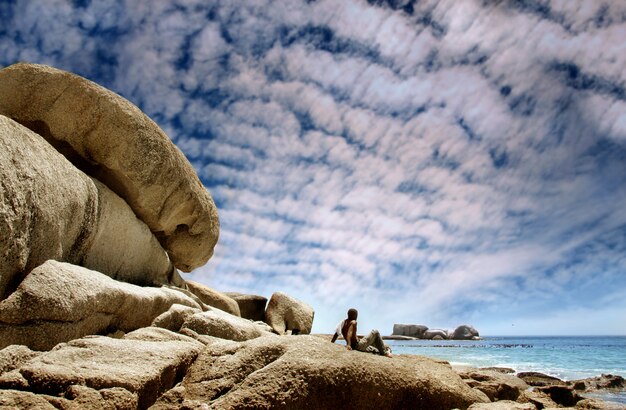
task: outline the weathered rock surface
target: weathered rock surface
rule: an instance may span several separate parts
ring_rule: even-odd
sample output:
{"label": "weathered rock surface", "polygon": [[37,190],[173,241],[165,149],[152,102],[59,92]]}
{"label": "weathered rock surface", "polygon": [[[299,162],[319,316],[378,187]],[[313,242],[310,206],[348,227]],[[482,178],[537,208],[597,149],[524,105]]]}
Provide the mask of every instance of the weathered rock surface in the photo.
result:
{"label": "weathered rock surface", "polygon": [[583,399],[577,402],[574,408],[584,410],[623,410],[626,408],[623,404],[605,401],[593,398],[586,398],[588,399]]}
{"label": "weathered rock surface", "polygon": [[257,295],[252,295],[235,292],[225,292],[224,294],[236,301],[239,307],[241,317],[247,319],[255,321],[265,321],[265,311],[267,303],[267,298]]}
{"label": "weathered rock surface", "polygon": [[562,385],[554,385],[550,386],[537,387],[535,390],[546,394],[556,403],[562,406],[569,407],[574,406],[581,398],[571,387]]}
{"label": "weathered rock surface", "polygon": [[566,385],[566,383],[560,379],[555,377],[551,376],[538,372],[520,372],[516,376],[523,380],[529,385],[539,387],[543,386],[560,385]]}
{"label": "weathered rock surface", "polygon": [[26,409],[57,410],[57,407],[54,406],[46,399],[47,397],[43,395],[38,395],[31,392],[7,389],[0,390],[0,409]]}
{"label": "weathered rock surface", "polygon": [[467,410],[537,410],[537,407],[535,405],[528,403],[519,403],[512,401],[508,400],[499,401],[490,403],[477,403],[470,406]]}
{"label": "weathered rock surface", "polygon": [[200,309],[178,304],[173,304],[169,310],[156,317],[152,323],[152,326],[163,328],[175,332],[179,331],[187,319],[197,313],[203,312]]}
{"label": "weathered rock surface", "polygon": [[33,351],[26,346],[20,345],[10,345],[0,351],[0,375],[13,370],[42,353]]}
{"label": "weathered rock surface", "polygon": [[529,386],[522,380],[516,376],[496,371],[488,370],[482,370],[470,368],[458,373],[461,377],[468,385],[481,391],[487,395],[491,401],[506,400],[515,401]]}
{"label": "weathered rock surface", "polygon": [[422,338],[424,333],[428,328],[427,326],[410,324],[393,324],[393,335],[407,336],[412,337],[418,338]]}
{"label": "weathered rock surface", "polygon": [[350,351],[338,345],[314,336],[291,336],[287,337],[264,337],[241,343],[224,345],[216,344],[208,346],[192,366],[182,383],[159,399],[153,409],[201,408],[202,402],[209,405],[204,408],[215,409],[235,408],[239,409],[282,408],[311,410],[336,408],[351,409],[409,408],[414,409],[465,409],[475,402],[489,402],[484,394],[467,386],[449,366],[422,357],[405,355],[389,358]]}
{"label": "weathered rock surface", "polygon": [[[62,396],[71,385],[81,385],[97,390],[120,387],[138,395],[138,408],[145,408],[154,402],[160,394],[174,386],[183,376],[202,348],[203,344],[193,341],[147,341],[116,339],[100,336],[92,336],[69,342],[41,355],[22,366],[18,370],[22,377],[27,381],[29,389],[36,392],[53,396]],[[0,382],[2,388],[12,388],[3,377]]]}
{"label": "weathered rock surface", "polygon": [[265,317],[265,321],[279,334],[284,334],[289,330],[296,330],[301,334],[310,334],[314,316],[314,310],[307,304],[285,294],[281,292],[276,292],[271,297],[266,310]]}
{"label": "weathered rock surface", "polygon": [[42,65],[19,63],[0,70],[0,113],[17,121],[40,134],[83,171],[101,181],[126,201],[141,220],[145,222],[155,234],[175,265],[185,272],[205,264],[212,254],[220,230],[216,208],[207,190],[203,187],[190,163],[159,127],[135,106],[118,95],[92,82],[73,74]]}
{"label": "weathered rock surface", "polygon": [[223,293],[210,288],[202,284],[188,280],[184,283],[186,283],[188,290],[194,294],[205,304],[219,309],[236,316],[241,316],[240,310],[239,306],[235,300]]}
{"label": "weathered rock surface", "polygon": [[229,340],[239,341],[243,341],[259,337],[267,333],[261,330],[261,328],[249,320],[237,317],[221,311],[214,309],[213,310],[194,314],[186,319],[183,324],[181,329],[189,329],[201,335],[207,335]]}
{"label": "weathered rock surface", "polygon": [[161,246],[145,224],[139,220],[125,202],[101,183],[89,177],[76,168],[40,136],[8,118],[0,116],[0,244],[0,299],[6,297],[29,271],[49,259],[54,259],[82,265],[123,281],[144,285],[167,283],[174,269]]}
{"label": "weathered rock surface", "polygon": [[195,302],[182,293],[166,288],[144,288],[114,280],[103,274],[70,264],[53,261],[48,261],[32,271],[22,282],[14,293],[0,303],[0,348],[13,344],[25,345],[36,350],[49,350],[58,343],[82,337],[90,334],[107,333],[116,328],[126,332],[150,325],[155,318],[175,304],[179,304],[199,308]]}
{"label": "weathered rock surface", "polygon": [[77,385],[73,385],[66,390],[64,397],[36,394],[31,392],[14,390],[0,390],[0,408],[5,409],[46,409],[77,410],[134,410],[138,408],[138,404],[137,395],[122,388],[115,388],[96,390],[83,386]]}
{"label": "weathered rock surface", "polygon": [[479,332],[473,327],[469,325],[460,325],[455,329],[450,338],[456,340],[470,340],[479,338]]}
{"label": "weathered rock surface", "polygon": [[[582,390],[587,390],[591,391],[596,390],[608,390],[615,389],[622,390],[626,389],[626,380],[622,377],[618,375],[602,374],[601,376],[589,378],[567,382],[568,385],[572,385],[575,389]],[[576,387],[577,384],[580,387]]]}

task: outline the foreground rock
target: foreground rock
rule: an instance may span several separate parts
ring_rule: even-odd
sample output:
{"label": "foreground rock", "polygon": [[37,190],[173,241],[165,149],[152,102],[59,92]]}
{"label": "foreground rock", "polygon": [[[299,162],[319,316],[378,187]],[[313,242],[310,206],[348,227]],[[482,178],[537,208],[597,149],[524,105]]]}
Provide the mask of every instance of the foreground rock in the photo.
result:
{"label": "foreground rock", "polygon": [[524,391],[526,391],[529,387],[523,380],[513,375],[504,373],[499,371],[468,368],[458,373],[468,385],[481,391],[487,395],[491,401],[499,401],[503,400],[516,401]]}
{"label": "foreground rock", "polygon": [[17,123],[0,115],[0,177],[2,181],[0,194],[0,300],[7,296],[23,278],[25,274],[50,258],[89,267],[123,281],[144,285],[168,283],[173,269],[165,252],[145,224],[139,220],[125,202],[101,183],[92,179],[77,169],[40,136]]}
{"label": "foreground rock", "polygon": [[236,316],[241,316],[239,305],[235,300],[223,293],[210,288],[202,284],[188,280],[185,282],[187,289],[197,296],[204,304],[214,307]]}
{"label": "foreground rock", "polygon": [[19,378],[3,375],[0,379],[0,387],[6,389],[26,389],[42,394],[53,396],[63,396],[71,386],[78,385],[97,390],[113,388],[122,388],[138,396],[138,408],[146,408],[154,402],[160,394],[174,386],[184,375],[190,365],[202,349],[203,345],[189,338],[181,341],[182,335],[173,335],[171,340],[152,341],[117,339],[95,336],[72,341],[62,345],[31,360],[13,372],[21,375],[21,384],[15,385]]}
{"label": "foreground rock", "polygon": [[508,400],[499,401],[490,403],[479,403],[471,405],[467,410],[537,410],[536,406],[530,403],[519,403],[512,401]]}
{"label": "foreground rock", "polygon": [[284,334],[288,331],[301,334],[310,334],[314,317],[314,310],[307,304],[285,294],[281,292],[276,292],[271,297],[265,313],[265,322],[272,327],[277,334]]}
{"label": "foreground rock", "polygon": [[236,292],[225,292],[226,295],[236,301],[239,307],[241,317],[255,321],[265,321],[265,311],[267,303],[267,298],[257,295],[244,294]]}
{"label": "foreground rock", "polygon": [[118,95],[92,82],[73,74],[42,65],[20,63],[0,70],[0,114],[11,118],[40,134],[80,169],[101,181],[127,202],[133,210],[157,237],[175,265],[185,272],[205,264],[212,255],[219,231],[217,212],[212,199],[199,180],[191,164],[156,124],[132,104]]}
{"label": "foreground rock", "polygon": [[249,320],[237,317],[215,309],[195,314],[186,318],[180,329],[189,329],[200,335],[208,335],[227,340],[242,341],[256,338],[267,334],[264,329]]}
{"label": "foreground rock", "polygon": [[184,305],[199,309],[199,305],[181,292],[166,288],[144,288],[114,280],[103,274],[70,264],[53,261],[48,261],[32,271],[22,282],[14,293],[0,303],[0,348],[13,344],[25,345],[36,350],[49,350],[57,344],[87,335],[106,333],[119,330],[126,332],[150,325],[155,318],[175,304]]}
{"label": "foreground rock", "polygon": [[626,390],[626,380],[622,377],[618,375],[603,374],[600,376],[567,382],[567,384],[572,386],[578,390],[585,390],[589,391],[602,390]]}
{"label": "foreground rock", "polygon": [[[207,408],[212,409],[236,408],[240,409],[281,408],[314,410],[335,408],[348,409],[406,408],[425,409],[465,409],[474,403],[482,403],[490,401],[484,394],[469,387],[449,366],[418,356],[399,356],[391,358],[349,351],[343,347],[314,336],[294,336],[290,337],[264,337],[241,343],[216,343],[209,345],[192,366],[181,384],[168,392],[155,404],[155,409]],[[209,406],[201,407],[205,403]]]}

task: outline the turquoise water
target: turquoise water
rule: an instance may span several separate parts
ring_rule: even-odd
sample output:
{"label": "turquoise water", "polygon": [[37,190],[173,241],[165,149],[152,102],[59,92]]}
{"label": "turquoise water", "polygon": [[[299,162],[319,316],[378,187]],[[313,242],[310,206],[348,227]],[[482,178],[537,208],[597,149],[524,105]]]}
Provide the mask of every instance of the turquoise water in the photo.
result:
{"label": "turquoise water", "polygon": [[[416,354],[446,360],[452,364],[467,365],[478,367],[496,366],[514,368],[517,372],[528,371],[536,371],[557,377],[563,380],[572,380],[608,374],[619,375],[626,378],[626,336],[540,337],[512,337],[489,337],[476,341],[438,341],[424,340],[406,341],[386,340],[395,354]],[[611,400],[626,404],[626,392],[614,394]]]}

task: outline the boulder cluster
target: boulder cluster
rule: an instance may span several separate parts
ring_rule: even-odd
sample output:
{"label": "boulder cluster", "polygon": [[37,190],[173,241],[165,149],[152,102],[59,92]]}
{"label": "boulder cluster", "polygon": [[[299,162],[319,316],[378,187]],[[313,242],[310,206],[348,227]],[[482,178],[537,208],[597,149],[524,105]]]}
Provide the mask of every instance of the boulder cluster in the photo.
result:
{"label": "boulder cluster", "polygon": [[[390,358],[352,351],[329,341],[330,337],[310,335],[315,312],[309,305],[278,291],[268,300],[262,296],[222,292],[183,278],[179,271],[188,272],[208,262],[220,233],[216,206],[185,157],[154,122],[124,98],[79,76],[42,65],[18,64],[0,70],[0,409],[257,409],[268,408],[311,409],[439,409],[540,408],[524,397],[525,381],[505,375],[488,376],[457,372],[447,363],[409,354]],[[496,407],[508,401],[523,407]]]}
{"label": "boulder cluster", "polygon": [[480,339],[479,332],[473,327],[469,325],[460,325],[455,330],[451,331],[440,329],[430,329],[426,326],[422,325],[408,324],[394,324],[393,329],[392,337],[415,339],[442,340],[476,340]]}

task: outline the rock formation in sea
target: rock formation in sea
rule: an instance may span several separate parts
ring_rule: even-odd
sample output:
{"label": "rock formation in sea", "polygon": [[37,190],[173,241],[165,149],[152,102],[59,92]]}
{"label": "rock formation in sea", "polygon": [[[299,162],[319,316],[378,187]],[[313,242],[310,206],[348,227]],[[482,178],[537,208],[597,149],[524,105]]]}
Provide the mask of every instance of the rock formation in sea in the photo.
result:
{"label": "rock formation in sea", "polygon": [[[210,259],[219,234],[217,208],[186,158],[155,123],[127,100],[81,77],[46,66],[23,63],[0,69],[0,408],[67,409],[219,409],[231,408],[354,409],[463,409],[504,404],[515,406],[490,408],[541,408],[533,403],[552,403],[568,394],[553,385],[530,396],[523,380],[511,375],[474,372],[460,374],[447,363],[417,356],[382,357],[348,350],[320,336],[309,335],[315,315],[311,305],[276,291],[268,301],[264,296],[222,292],[183,278],[180,273],[203,265]],[[428,332],[426,327],[411,329],[411,336]],[[458,331],[463,337],[474,333],[468,328]]]}
{"label": "rock formation in sea", "polygon": [[392,336],[404,336],[419,339],[446,340],[450,339],[455,340],[476,340],[480,338],[479,332],[472,325],[459,325],[455,330],[451,331],[440,329],[430,329],[426,326],[413,324],[394,324]]}

